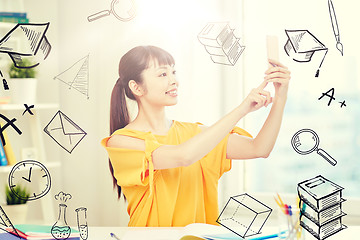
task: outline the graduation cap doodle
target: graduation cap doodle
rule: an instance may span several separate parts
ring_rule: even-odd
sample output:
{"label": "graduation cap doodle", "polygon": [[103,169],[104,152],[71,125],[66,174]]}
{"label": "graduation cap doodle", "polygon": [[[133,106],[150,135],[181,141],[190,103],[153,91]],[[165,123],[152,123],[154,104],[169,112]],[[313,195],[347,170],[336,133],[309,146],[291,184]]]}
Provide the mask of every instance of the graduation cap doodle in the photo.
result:
{"label": "graduation cap doodle", "polygon": [[288,56],[292,57],[294,61],[301,62],[307,62],[311,61],[311,59],[314,53],[320,51],[325,51],[324,55],[315,76],[316,77],[320,76],[319,75],[320,68],[323,62],[328,51],[328,48],[322,43],[312,34],[307,30],[285,30],[288,39],[284,47],[285,51]]}
{"label": "graduation cap doodle", "polygon": [[[29,68],[36,67],[40,61],[46,59],[51,50],[51,46],[48,40],[45,35],[48,29],[50,23],[32,24],[34,23],[19,23],[4,36],[0,41],[0,52],[8,53],[14,64],[18,68]],[[28,59],[32,62],[29,66],[22,60]],[[18,40],[21,44],[14,45],[13,42]]]}

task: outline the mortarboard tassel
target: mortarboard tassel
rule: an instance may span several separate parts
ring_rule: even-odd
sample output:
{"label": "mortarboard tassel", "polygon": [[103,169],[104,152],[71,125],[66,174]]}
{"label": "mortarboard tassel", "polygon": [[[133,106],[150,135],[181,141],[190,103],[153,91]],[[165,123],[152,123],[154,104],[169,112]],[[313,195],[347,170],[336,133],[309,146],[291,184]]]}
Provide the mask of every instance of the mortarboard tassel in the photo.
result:
{"label": "mortarboard tassel", "polygon": [[323,62],[327,54],[328,50],[328,48],[324,49],[326,50],[322,60],[317,71],[316,72],[315,77],[318,77],[319,75],[320,69]]}
{"label": "mortarboard tassel", "polygon": [[315,77],[318,77],[319,76],[319,72],[320,70],[319,68],[316,72]]}

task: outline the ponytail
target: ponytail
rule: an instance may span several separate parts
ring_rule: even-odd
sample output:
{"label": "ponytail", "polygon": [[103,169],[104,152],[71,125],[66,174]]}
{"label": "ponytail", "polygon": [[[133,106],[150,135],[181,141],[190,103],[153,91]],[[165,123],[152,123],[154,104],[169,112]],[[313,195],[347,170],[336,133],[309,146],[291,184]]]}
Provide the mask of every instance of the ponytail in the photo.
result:
{"label": "ponytail", "polygon": [[[123,84],[120,78],[119,78],[116,83],[113,89],[111,97],[110,106],[110,135],[111,135],[118,129],[124,128],[130,121],[129,114],[126,102],[125,94],[125,90],[123,86]],[[117,183],[117,181],[114,175],[114,171],[110,160],[109,158],[109,169],[112,176],[113,184],[113,188],[118,190],[117,191],[118,199],[120,199],[121,195],[121,188]]]}
{"label": "ponytail", "polygon": [[118,129],[124,128],[130,121],[129,114],[126,102],[125,91],[123,84],[120,78],[119,78],[116,83],[113,89],[111,97],[110,110],[110,135],[112,134]]}

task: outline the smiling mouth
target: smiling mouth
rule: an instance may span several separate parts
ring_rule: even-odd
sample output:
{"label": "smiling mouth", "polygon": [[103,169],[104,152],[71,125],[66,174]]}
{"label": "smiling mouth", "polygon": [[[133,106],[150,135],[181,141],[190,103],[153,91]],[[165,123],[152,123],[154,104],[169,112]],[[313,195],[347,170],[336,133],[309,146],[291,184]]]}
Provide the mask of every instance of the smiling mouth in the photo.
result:
{"label": "smiling mouth", "polygon": [[175,90],[177,89],[165,92],[165,94],[172,95],[177,95],[177,90]]}

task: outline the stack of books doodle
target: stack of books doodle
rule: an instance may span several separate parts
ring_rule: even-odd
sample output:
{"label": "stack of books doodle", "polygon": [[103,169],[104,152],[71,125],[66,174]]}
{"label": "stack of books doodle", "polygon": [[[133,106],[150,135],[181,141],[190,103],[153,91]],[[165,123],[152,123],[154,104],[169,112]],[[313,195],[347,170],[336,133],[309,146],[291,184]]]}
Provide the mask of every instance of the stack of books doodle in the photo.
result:
{"label": "stack of books doodle", "polygon": [[243,51],[245,47],[240,45],[239,40],[241,40],[234,35],[234,29],[230,29],[229,23],[225,22],[211,22],[213,23],[208,23],[198,35],[198,38],[201,44],[203,44],[206,50],[210,55],[210,57],[214,63],[229,65],[234,65],[240,56]]}
{"label": "stack of books doodle", "polygon": [[342,197],[342,192],[343,188],[320,175],[302,182],[298,184],[298,193],[300,200],[300,225],[315,237],[320,240],[324,239],[346,228],[346,226],[342,224],[342,217],[346,215],[342,210],[342,203],[345,201]]}

